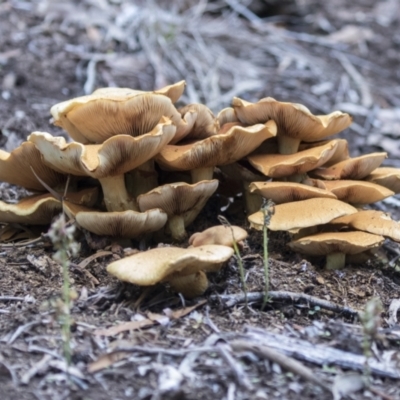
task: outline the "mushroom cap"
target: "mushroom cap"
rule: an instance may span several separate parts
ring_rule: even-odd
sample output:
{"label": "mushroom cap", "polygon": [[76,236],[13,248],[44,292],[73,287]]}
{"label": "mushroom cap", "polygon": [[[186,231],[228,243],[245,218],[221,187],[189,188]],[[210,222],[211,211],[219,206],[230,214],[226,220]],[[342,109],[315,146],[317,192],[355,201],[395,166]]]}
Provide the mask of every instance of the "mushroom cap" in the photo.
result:
{"label": "mushroom cap", "polygon": [[382,200],[395,194],[392,191],[383,186],[373,183],[365,181],[349,180],[335,180],[333,181],[324,181],[324,184],[327,190],[332,192],[340,200],[353,204],[369,204]]}
{"label": "mushroom cap", "polygon": [[239,122],[239,120],[236,115],[235,111],[232,107],[228,107],[223,109],[217,114],[217,119],[221,128],[225,123],[232,123]]}
{"label": "mushroom cap", "polygon": [[[314,198],[288,203],[280,204],[274,207],[275,211],[271,217],[268,229],[275,231],[286,231],[324,224],[329,222],[334,219],[344,215],[356,213],[357,209],[350,205],[339,200],[328,198]],[[263,230],[264,218],[262,211],[258,211],[248,217],[251,227],[259,230]]]}
{"label": "mushroom cap", "polygon": [[348,127],[352,123],[352,118],[346,113],[335,111],[327,115],[313,115],[308,108],[300,104],[285,102],[280,102],[270,97],[264,98],[255,103],[251,103],[236,97],[233,100],[232,105],[239,120],[247,124],[265,123],[267,121],[272,119],[276,122],[278,129],[277,136],[287,136],[307,142],[312,142],[337,133]]}
{"label": "mushroom cap", "polygon": [[374,170],[367,176],[365,178],[367,181],[378,184],[387,188],[391,190],[395,193],[400,193],[400,169],[392,167],[379,167]]}
{"label": "mushroom cap", "polygon": [[2,181],[21,186],[27,189],[38,191],[47,191],[37,179],[32,170],[33,169],[40,179],[52,188],[65,183],[66,179],[66,175],[61,174],[43,163],[41,154],[34,144],[29,142],[23,142],[21,145],[10,153],[0,149],[0,181]]}
{"label": "mushroom cap", "polygon": [[165,93],[169,93],[174,100],[185,85],[178,83],[179,88],[149,92],[143,92],[131,89],[117,88],[105,88],[97,90],[93,94],[76,98],[54,105],[50,111],[54,118],[54,124],[65,129],[74,140],[83,143],[101,143],[113,136],[120,135],[140,136],[152,130],[159,122],[162,117],[168,117],[176,127],[181,124],[181,117],[169,97]]}
{"label": "mushroom cap", "polygon": [[88,231],[101,236],[107,236],[121,238],[135,238],[143,234],[156,231],[162,228],[167,223],[167,215],[163,210],[157,209],[148,210],[145,212],[138,212],[130,210],[118,212],[104,212],[93,210],[83,206],[64,201],[63,207],[67,215],[71,218],[75,218],[78,225]]}
{"label": "mushroom cap", "polygon": [[198,271],[197,273],[189,275],[182,276],[178,275],[171,278],[168,281],[171,287],[174,291],[182,294],[186,298],[194,298],[199,296],[203,294],[207,289],[209,283],[206,274],[202,271]]}
{"label": "mushroom cap", "polygon": [[255,170],[254,171],[248,168],[240,162],[235,162],[231,164],[223,165],[219,166],[219,168],[229,179],[242,181],[249,182],[261,180],[266,178],[262,174]]}
{"label": "mushroom cap", "polygon": [[181,145],[166,145],[156,157],[156,161],[164,168],[168,170],[190,170],[199,168],[212,167],[218,165],[223,165],[232,163],[242,158],[254,150],[265,140],[276,135],[276,127],[275,122],[271,121],[265,124],[259,124],[248,127],[235,126],[231,127],[227,133],[221,134],[217,134],[206,139],[189,144]]}
{"label": "mushroom cap", "polygon": [[335,153],[324,165],[324,167],[327,167],[349,158],[350,158],[349,153],[347,140],[343,139],[334,139],[330,140],[327,140],[315,142],[305,143],[301,143],[299,147],[299,151],[308,149],[319,146],[322,146],[330,142],[333,142],[337,144]]}
{"label": "mushroom cap", "polygon": [[17,223],[29,225],[46,225],[50,223],[54,217],[62,211],[62,206],[60,200],[55,199],[51,194],[48,193],[37,196],[30,196],[21,200],[15,204],[10,204],[0,201],[0,221],[4,223]]}
{"label": "mushroom cap", "polygon": [[336,198],[335,194],[328,190],[326,190],[315,187],[293,182],[279,182],[275,181],[273,182],[252,182],[249,186],[250,192],[259,194],[265,198],[270,199],[276,204],[286,203],[313,198]]}
{"label": "mushroom cap", "polygon": [[217,189],[219,183],[217,179],[207,181],[203,181],[193,184],[189,184],[182,182],[167,184],[156,188],[145,194],[139,195],[137,199],[138,204],[141,211],[145,211],[154,208],[159,208],[163,210],[170,216],[175,215],[179,215],[183,216],[185,227],[193,221],[204,206],[207,201]]}
{"label": "mushroom cap", "polygon": [[27,138],[39,149],[45,163],[58,171],[80,176],[90,176],[98,179],[122,174],[135,168],[152,158],[173,138],[176,128],[170,121],[166,121],[157,125],[151,132],[138,137],[134,137],[127,135],[119,135],[111,137],[101,144],[88,144],[86,145],[76,142],[67,143],[63,137],[54,137],[48,133],[42,132],[34,132]]}
{"label": "mushroom cap", "polygon": [[387,237],[395,241],[400,242],[400,223],[392,219],[389,214],[381,211],[373,210],[361,210],[354,214],[343,216],[335,219],[330,222],[330,224],[341,226],[349,226],[355,229]]}
{"label": "mushroom cap", "polygon": [[328,180],[349,179],[363,179],[367,176],[374,170],[380,166],[383,161],[387,156],[387,152],[381,152],[379,153],[372,153],[353,158],[349,158],[333,165],[326,167],[323,166],[312,171],[312,175],[316,177]]}
{"label": "mushroom cap", "polygon": [[201,232],[197,232],[192,235],[189,239],[189,244],[193,246],[193,247],[197,247],[208,244],[215,244],[227,246],[232,247],[234,246],[233,242],[238,243],[246,239],[248,235],[247,231],[238,226],[231,226],[217,225],[209,228]]}
{"label": "mushroom cap", "polygon": [[379,247],[385,239],[381,236],[359,231],[355,231],[351,232],[333,232],[321,233],[301,238],[292,242],[288,243],[289,247],[293,250],[304,254],[313,255],[326,255],[334,253],[357,254],[370,249]]}
{"label": "mushroom cap", "polygon": [[322,146],[315,147],[292,154],[254,154],[247,157],[248,160],[252,165],[254,167],[265,175],[274,178],[282,178],[297,174],[301,174],[315,169],[322,165],[326,162],[335,154],[337,145],[336,141],[330,141]]}
{"label": "mushroom cap", "polygon": [[157,248],[135,254],[113,262],[107,266],[107,271],[112,275],[123,281],[143,286],[153,285],[159,282],[168,280],[168,278],[178,274],[182,276],[194,274],[200,271],[215,271],[221,267],[233,254],[234,250],[230,247],[218,245],[205,245],[198,247],[194,247],[186,249],[177,247],[169,247]]}

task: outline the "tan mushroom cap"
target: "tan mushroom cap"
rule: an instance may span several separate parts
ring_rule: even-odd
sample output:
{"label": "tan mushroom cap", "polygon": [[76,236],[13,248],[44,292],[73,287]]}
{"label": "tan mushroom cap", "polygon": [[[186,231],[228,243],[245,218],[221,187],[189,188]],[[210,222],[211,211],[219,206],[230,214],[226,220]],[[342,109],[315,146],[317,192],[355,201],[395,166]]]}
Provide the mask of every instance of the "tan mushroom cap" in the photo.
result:
{"label": "tan mushroom cap", "polygon": [[246,239],[248,235],[247,231],[242,228],[238,226],[233,226],[229,227],[221,225],[217,225],[209,228],[201,232],[197,232],[192,235],[189,239],[189,244],[193,246],[193,247],[197,247],[208,244],[215,244],[227,246],[232,247],[234,246],[234,242],[237,243],[241,242]]}
{"label": "tan mushroom cap", "polygon": [[178,275],[182,276],[194,274],[200,271],[206,272],[219,270],[225,262],[227,262],[234,252],[232,248],[226,246],[216,245],[203,245],[205,246],[187,248],[171,247],[156,248],[143,252],[137,253],[133,255],[111,263],[107,267],[107,272],[121,280],[142,286],[148,286],[156,284]]}
{"label": "tan mushroom cap", "polygon": [[383,161],[387,156],[387,152],[382,152],[378,153],[372,153],[357,157],[344,160],[328,167],[322,167],[312,171],[312,175],[316,177],[328,180],[349,179],[363,179],[367,176],[374,170],[380,166]]}
{"label": "tan mushroom cap", "polygon": [[279,182],[276,181],[272,182],[252,182],[249,187],[251,193],[257,193],[265,198],[270,199],[276,204],[286,203],[314,198],[336,198],[335,194],[328,190],[293,182]]}
{"label": "tan mushroom cap", "polygon": [[385,240],[383,236],[373,234],[359,231],[354,231],[350,232],[333,232],[321,233],[309,236],[303,237],[297,240],[287,243],[292,250],[305,254],[312,255],[327,255],[326,268],[333,269],[343,268],[345,264],[345,254],[354,255],[370,249],[374,249],[380,246]]}
{"label": "tan mushroom cap", "polygon": [[350,158],[349,153],[348,144],[347,140],[343,139],[333,139],[331,140],[327,140],[315,142],[307,143],[301,143],[299,147],[299,151],[306,150],[315,147],[324,145],[330,142],[333,142],[337,144],[335,154],[324,164],[324,168],[340,162],[346,160]]}
{"label": "tan mushroom cap", "polygon": [[[275,207],[275,211],[271,218],[268,228],[273,231],[287,231],[319,225],[327,223],[334,219],[344,215],[352,214],[357,212],[356,208],[346,203],[339,200],[327,198],[315,198],[288,203],[280,204]],[[263,213],[260,211],[249,216],[248,218],[251,227],[259,230],[263,230],[264,220]]]}
{"label": "tan mushroom cap", "polygon": [[387,188],[391,190],[395,193],[400,193],[400,169],[392,167],[379,167],[374,170],[367,176],[365,178],[367,181],[378,184]]}
{"label": "tan mushroom cap", "polygon": [[311,142],[320,140],[326,137],[337,133],[348,127],[352,121],[351,117],[346,113],[335,111],[327,115],[314,116],[309,109],[300,104],[284,102],[280,102],[270,97],[264,98],[255,103],[251,103],[235,97],[232,103],[239,120],[247,124],[265,123],[267,121],[272,119],[276,122],[278,129],[277,137],[279,142],[280,154],[291,154],[297,152],[300,141]]}
{"label": "tan mushroom cap", "polygon": [[2,181],[21,186],[27,189],[38,191],[47,191],[37,179],[32,170],[33,169],[40,179],[52,188],[64,184],[66,180],[66,176],[58,172],[43,163],[41,154],[34,144],[29,142],[24,142],[17,148],[10,153],[0,149],[0,181]]}
{"label": "tan mushroom cap", "polygon": [[62,209],[61,202],[53,197],[52,195],[47,193],[39,196],[32,196],[25,198],[14,204],[10,204],[0,201],[0,221],[4,223],[17,223],[29,225],[47,225],[52,221],[53,217],[60,213]]}
{"label": "tan mushroom cap", "polygon": [[335,194],[338,199],[349,203],[358,205],[369,204],[382,200],[395,194],[390,190],[383,186],[369,182],[353,180],[335,180],[333,181],[324,181],[324,184],[327,190]]}
{"label": "tan mushroom cap", "polygon": [[315,169],[322,165],[326,162],[335,154],[337,145],[336,141],[331,141],[324,145],[312,148],[292,154],[256,154],[246,157],[252,166],[267,176],[274,178],[280,178],[289,177],[293,175],[302,174]]}
{"label": "tan mushroom cap", "polygon": [[65,200],[63,204],[65,213],[71,218],[75,218],[78,225],[88,231],[101,236],[107,236],[119,238],[135,238],[146,233],[157,231],[163,227],[167,221],[167,214],[162,210],[158,209],[154,209],[143,212],[138,212],[130,210],[119,212],[104,212],[98,211],[79,205],[73,204]]}
{"label": "tan mushroom cap", "polygon": [[168,117],[176,127],[182,125],[182,120],[171,99],[176,100],[182,92],[184,87],[184,81],[177,84],[154,92],[143,92],[135,90],[122,88],[105,88],[97,90],[93,94],[76,98],[54,105],[50,110],[54,118],[54,124],[66,130],[74,140],[83,143],[101,143],[113,136],[120,135],[140,136],[152,130],[159,122],[162,117]]}
{"label": "tan mushroom cap", "polygon": [[232,107],[228,107],[223,109],[217,114],[217,119],[219,123],[220,127],[221,127],[227,123],[234,123],[239,122],[239,119],[238,119],[234,109]]}
{"label": "tan mushroom cap", "polygon": [[197,273],[189,275],[183,276],[178,275],[173,277],[168,280],[169,285],[175,292],[180,293],[186,298],[191,299],[199,296],[203,294],[207,289],[209,283],[206,274],[202,271],[198,271]]}
{"label": "tan mushroom cap", "polygon": [[387,237],[395,241],[400,242],[400,223],[392,219],[389,214],[381,211],[373,210],[362,210],[357,213],[340,217],[333,220],[329,223],[342,227],[346,227],[348,226],[352,228]]}
{"label": "tan mushroom cap", "polygon": [[202,181],[192,185],[182,182],[167,184],[156,188],[145,194],[138,196],[137,201],[141,211],[145,211],[154,208],[160,208],[168,214],[168,225],[174,238],[178,240],[182,240],[186,236],[185,227],[192,223],[203,208],[207,201],[218,188],[218,180],[212,180],[210,181]]}

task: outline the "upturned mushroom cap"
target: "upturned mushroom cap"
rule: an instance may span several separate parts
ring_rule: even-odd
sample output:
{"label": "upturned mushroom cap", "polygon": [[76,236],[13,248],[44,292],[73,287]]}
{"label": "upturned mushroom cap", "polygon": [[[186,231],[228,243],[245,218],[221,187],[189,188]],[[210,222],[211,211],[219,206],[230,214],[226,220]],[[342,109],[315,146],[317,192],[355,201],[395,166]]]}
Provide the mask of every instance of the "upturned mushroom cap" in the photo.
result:
{"label": "upturned mushroom cap", "polygon": [[341,227],[351,227],[351,228],[387,237],[395,241],[400,242],[400,223],[392,219],[389,214],[381,211],[373,210],[361,210],[354,214],[344,216],[334,219],[329,224]]}
{"label": "upturned mushroom cap", "polygon": [[340,200],[357,205],[370,204],[384,199],[393,195],[395,193],[385,187],[374,183],[364,181],[350,180],[335,180],[333,181],[324,181],[324,184],[327,190],[332,192]]}
{"label": "upturned mushroom cap", "polygon": [[207,290],[208,286],[208,280],[206,274],[202,271],[198,271],[197,273],[189,275],[183,276],[178,275],[168,280],[169,285],[175,292],[180,293],[186,298],[191,299],[199,296],[203,294]]}
{"label": "upturned mushroom cap", "polygon": [[270,199],[276,204],[286,203],[314,198],[336,198],[335,194],[329,191],[315,187],[293,182],[279,182],[276,181],[272,182],[254,182],[249,185],[250,193],[257,193],[261,195],[265,198]]}
{"label": "upturned mushroom cap", "polygon": [[153,232],[162,228],[167,221],[167,214],[162,210],[158,209],[154,209],[143,212],[138,212],[130,210],[119,212],[104,212],[98,211],[79,205],[73,204],[65,200],[63,204],[65,213],[71,218],[75,218],[78,225],[88,231],[101,236],[107,236],[119,238],[127,238],[132,239],[149,232]]}
{"label": "upturned mushroom cap", "polygon": [[225,123],[232,123],[239,122],[239,120],[236,115],[235,111],[232,107],[228,107],[223,109],[217,114],[217,119],[221,128]]}
{"label": "upturned mushroom cap", "polygon": [[330,141],[323,146],[319,146],[305,150],[292,154],[259,154],[249,155],[247,158],[254,168],[255,168],[267,176],[274,178],[282,178],[305,173],[319,167],[329,160],[335,153],[337,145],[335,141]]}
{"label": "upturned mushroom cap", "polygon": [[269,120],[273,120],[277,123],[278,131],[277,136],[279,143],[280,154],[291,154],[296,152],[301,141],[310,142],[317,141],[341,131],[348,127],[352,121],[351,117],[347,114],[339,111],[335,111],[327,115],[314,116],[309,109],[302,105],[294,103],[280,102],[270,97],[264,98],[255,103],[251,103],[235,97],[232,103],[239,121],[249,124],[264,123]]}
{"label": "upturned mushroom cap", "polygon": [[186,236],[185,227],[189,225],[197,216],[204,206],[207,201],[216,190],[218,186],[218,180],[213,180],[209,181],[202,181],[192,185],[182,182],[167,184],[154,189],[147,193],[138,196],[137,201],[141,211],[145,211],[154,208],[160,208],[168,214],[168,225],[171,231],[173,237],[177,240],[181,240]]}
{"label": "upturned mushroom cap", "polygon": [[206,139],[189,144],[183,145],[171,145],[165,146],[156,158],[157,162],[163,167],[168,170],[191,170],[196,168],[211,167],[218,165],[223,165],[232,163],[242,158],[258,147],[260,143],[269,138],[275,136],[276,130],[275,123],[272,121],[266,124],[259,124],[249,127],[233,126],[227,133],[214,135]]}
{"label": "upturned mushroom cap", "polygon": [[234,226],[228,227],[229,226],[218,225],[209,228],[201,232],[197,232],[192,235],[189,239],[189,244],[193,246],[193,247],[197,247],[208,244],[215,244],[233,247],[235,242],[237,243],[241,242],[247,238],[248,234],[245,230],[238,226]]}
{"label": "upturned mushroom cap", "polygon": [[384,151],[379,153],[371,153],[359,157],[347,159],[328,167],[323,166],[312,171],[312,176],[328,180],[349,179],[363,179],[367,176],[374,170],[380,166],[383,161],[388,155]]}
{"label": "upturned mushroom cap", "polygon": [[[335,218],[345,215],[352,214],[357,212],[356,208],[339,200],[327,198],[314,198],[295,202],[280,204],[275,207],[275,212],[271,217],[268,229],[275,231],[287,231],[319,225],[328,223]],[[264,214],[260,211],[249,216],[248,218],[251,227],[259,230],[263,230],[264,220]]]}
{"label": "upturned mushroom cap", "polygon": [[367,181],[378,184],[387,188],[391,190],[395,193],[400,193],[400,169],[392,167],[379,167],[374,170],[367,176],[365,178]]}
{"label": "upturned mushroom cap", "polygon": [[2,181],[21,186],[27,189],[38,191],[47,191],[37,179],[32,170],[33,169],[40,179],[52,188],[65,183],[66,179],[66,175],[58,172],[43,163],[41,154],[34,144],[29,142],[24,142],[17,148],[10,153],[0,149],[0,181]]}
{"label": "upturned mushroom cap", "polygon": [[152,92],[145,92],[123,88],[105,88],[97,90],[93,94],[76,98],[54,105],[50,111],[54,118],[54,124],[66,130],[74,140],[83,143],[101,143],[113,136],[120,135],[140,136],[152,130],[159,122],[162,117],[168,117],[176,127],[182,124],[181,117],[173,104],[183,91],[184,85],[183,81],[175,85]]}
{"label": "upturned mushroom cap", "polygon": [[112,275],[123,281],[143,286],[150,286],[169,279],[177,275],[184,276],[194,274],[200,271],[206,272],[218,270],[233,254],[233,249],[227,246],[215,245],[206,245],[198,247],[194,247],[186,249],[177,247],[171,247],[157,248],[142,252],[133,255],[111,263],[107,267],[107,271]]}
{"label": "upturned mushroom cap", "polygon": [[367,250],[379,247],[385,240],[383,236],[357,231],[353,232],[335,232],[321,233],[310,236],[307,236],[291,242],[288,244],[291,249],[304,254],[313,255],[326,255],[327,259],[326,268],[333,269],[343,268],[345,264],[345,254],[351,255],[360,253]]}
{"label": "upturned mushroom cap", "polygon": [[299,151],[306,150],[315,147],[324,145],[330,142],[336,143],[336,150],[334,154],[324,165],[324,167],[327,167],[347,159],[350,158],[349,153],[347,140],[343,139],[334,139],[330,140],[327,140],[315,142],[306,143],[306,142],[300,144]]}

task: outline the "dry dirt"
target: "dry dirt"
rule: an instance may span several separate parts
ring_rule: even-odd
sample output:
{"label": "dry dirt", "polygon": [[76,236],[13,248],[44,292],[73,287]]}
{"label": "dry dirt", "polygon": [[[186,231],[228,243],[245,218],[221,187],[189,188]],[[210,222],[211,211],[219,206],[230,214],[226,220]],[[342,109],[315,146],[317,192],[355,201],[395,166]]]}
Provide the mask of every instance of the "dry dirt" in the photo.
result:
{"label": "dry dirt", "polygon": [[[360,379],[346,374],[350,371],[366,372],[363,351],[364,334],[355,311],[362,311],[372,298],[380,298],[384,310],[378,313],[379,329],[373,336],[370,389],[362,389],[343,398],[400,399],[399,330],[395,311],[390,320],[389,307],[400,294],[400,276],[394,267],[399,252],[397,244],[386,243],[380,260],[369,260],[339,271],[325,271],[320,260],[308,261],[286,249],[286,235],[271,234],[269,245],[270,267],[270,290],[278,292],[261,312],[261,300],[230,304],[225,295],[240,297],[242,293],[236,259],[232,259],[225,269],[211,277],[211,284],[205,295],[193,301],[186,301],[161,286],[142,297],[139,288],[121,284],[106,274],[106,263],[123,256],[123,249],[117,246],[104,247],[85,268],[80,263],[95,253],[81,235],[82,250],[79,257],[73,259],[70,272],[72,285],[78,296],[72,308],[72,366],[68,372],[63,361],[61,333],[58,314],[62,283],[62,268],[51,258],[54,251],[46,241],[21,246],[3,245],[0,249],[0,363],[1,399],[185,399],[331,399],[332,394],[317,383],[334,383],[334,391],[348,386],[355,389]],[[128,15],[124,6],[147,7],[145,2],[104,1],[58,2],[9,0],[0,2],[0,146],[10,152],[34,130],[63,134],[51,124],[49,110],[53,104],[83,94],[90,89],[111,85],[148,89],[172,82],[171,77],[188,80],[188,87],[215,110],[228,106],[229,102],[206,97],[206,83],[214,82],[220,92],[253,100],[266,96],[302,103],[318,114],[340,108],[354,115],[354,125],[340,135],[349,141],[352,156],[383,150],[389,153],[385,164],[399,167],[400,97],[399,73],[400,7],[396,0],[343,2],[285,1],[281,7],[278,2],[252,2],[249,9],[234,1],[201,3],[210,8],[203,10],[205,19],[219,18],[227,37],[232,34],[239,44],[243,33],[230,28],[234,17],[252,34],[265,37],[265,47],[249,53],[247,48],[230,48],[231,57],[238,57],[238,77],[253,75],[251,86],[240,86],[236,76],[223,76],[223,63],[232,63],[232,59],[219,59],[212,79],[197,70],[180,70],[178,61],[175,72],[162,68],[165,54],[143,50],[143,44],[121,28],[120,21]],[[262,253],[262,234],[249,230],[249,237],[242,251],[248,292],[263,291]],[[219,198],[214,196],[189,230],[189,234],[217,223],[221,205]],[[194,2],[171,2],[147,2],[150,12],[188,12],[186,6]],[[241,197],[223,213],[231,223],[246,226]],[[2,183],[0,190],[1,200],[11,202],[22,194],[19,188]],[[399,216],[399,198],[395,197],[373,206]],[[266,344],[287,355],[291,367],[283,364],[277,355],[265,355]],[[339,309],[327,310],[324,305],[312,302],[315,298],[335,304]],[[243,61],[248,61],[256,68],[250,73],[240,70]],[[292,347],[285,346],[285,338],[297,341]],[[303,375],[309,367],[316,381]],[[174,46],[170,57],[164,63],[171,69]],[[342,350],[337,359],[327,350]],[[293,366],[293,359],[300,360],[302,366]],[[184,100],[196,98],[191,91]],[[165,17],[159,24],[169,24]]]}

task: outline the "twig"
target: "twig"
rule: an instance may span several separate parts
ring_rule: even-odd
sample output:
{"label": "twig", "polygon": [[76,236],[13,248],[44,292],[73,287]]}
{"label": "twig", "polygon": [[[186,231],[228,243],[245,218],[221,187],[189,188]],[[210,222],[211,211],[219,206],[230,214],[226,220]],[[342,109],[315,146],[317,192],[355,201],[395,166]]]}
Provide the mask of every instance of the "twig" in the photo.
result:
{"label": "twig", "polygon": [[[346,314],[353,317],[358,316],[358,311],[348,307],[343,307],[319,298],[302,293],[297,293],[285,291],[269,291],[269,298],[272,300],[288,300],[299,303],[302,302],[308,303],[312,306],[318,306],[324,309],[337,313]],[[226,301],[226,307],[232,307],[245,301],[244,294],[235,294],[233,295],[216,295],[210,296],[210,300],[221,300]],[[249,302],[256,302],[261,301],[264,297],[264,292],[251,292],[246,294]]]}

